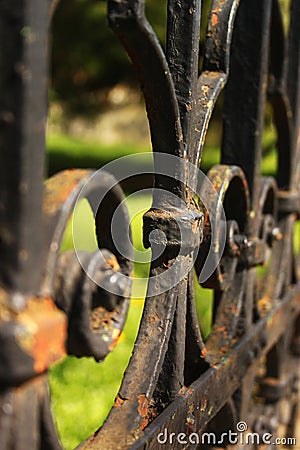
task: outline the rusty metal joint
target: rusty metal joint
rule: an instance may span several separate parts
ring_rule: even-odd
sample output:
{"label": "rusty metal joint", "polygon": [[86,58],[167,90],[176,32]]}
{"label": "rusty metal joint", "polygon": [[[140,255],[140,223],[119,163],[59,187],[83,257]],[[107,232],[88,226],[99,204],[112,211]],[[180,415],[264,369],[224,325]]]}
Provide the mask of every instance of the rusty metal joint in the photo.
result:
{"label": "rusty metal joint", "polygon": [[279,379],[272,377],[265,377],[260,383],[260,390],[262,395],[268,402],[272,403],[277,401],[281,398],[288,394],[289,389],[291,386],[293,379],[290,377],[286,377],[283,379]]}
{"label": "rusty metal joint", "polygon": [[121,332],[125,319],[131,288],[131,278],[123,275],[116,259],[112,253],[104,249],[100,252],[81,252],[81,264],[75,252],[71,251],[66,252],[60,256],[55,285],[55,300],[57,304],[68,316],[68,332],[67,347],[68,353],[79,357],[84,356],[92,356],[98,361],[104,359],[114,346]]}
{"label": "rusty metal joint", "polygon": [[156,246],[163,246],[170,249],[180,249],[181,253],[187,254],[199,247],[203,239],[204,219],[204,214],[198,211],[187,209],[184,211],[177,209],[166,211],[155,209],[151,209],[144,215],[143,222],[143,240],[145,248]]}
{"label": "rusty metal joint", "polygon": [[238,234],[233,237],[233,239],[230,244],[227,248],[227,252],[228,256],[235,257],[239,257],[241,263],[245,265],[250,268],[264,264],[266,257],[267,247],[268,245],[266,241],[258,238],[250,239],[245,235]]}

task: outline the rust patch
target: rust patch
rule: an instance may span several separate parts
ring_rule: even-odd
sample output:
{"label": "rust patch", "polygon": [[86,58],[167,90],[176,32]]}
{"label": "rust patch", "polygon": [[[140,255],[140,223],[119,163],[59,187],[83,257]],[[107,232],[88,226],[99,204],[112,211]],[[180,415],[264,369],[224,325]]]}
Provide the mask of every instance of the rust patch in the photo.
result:
{"label": "rust patch", "polygon": [[122,406],[124,404],[125,400],[123,400],[118,394],[115,400],[114,405],[114,406],[118,408]]}
{"label": "rust patch", "polygon": [[213,26],[216,26],[218,23],[219,19],[217,14],[216,13],[212,13],[212,17],[211,22]]}
{"label": "rust patch", "polygon": [[207,354],[207,350],[206,347],[203,347],[201,350],[201,354],[200,352],[201,358],[205,358]]}
{"label": "rust patch", "polygon": [[227,331],[227,327],[226,326],[223,326],[218,328],[217,327],[217,331],[221,333],[226,333]]}
{"label": "rust patch", "polygon": [[34,360],[34,369],[36,373],[42,373],[53,363],[60,359],[66,354],[65,347],[65,343],[67,335],[67,320],[65,315],[62,311],[58,310],[51,298],[38,299],[34,298],[29,301],[25,310],[16,315],[16,322],[22,326],[22,332],[15,337],[20,346],[24,351],[32,356]]}
{"label": "rust patch", "polygon": [[201,404],[200,411],[203,412],[204,412],[207,406],[207,398],[204,396],[202,399]]}
{"label": "rust patch", "polygon": [[110,268],[111,267],[114,271],[119,271],[120,269],[120,267],[116,258],[115,257],[111,257],[111,258],[106,260],[106,262]]}
{"label": "rust patch", "polygon": [[187,394],[188,388],[185,386],[184,386],[180,389],[179,394],[180,394],[184,396]]}
{"label": "rust patch", "polygon": [[93,332],[101,336],[102,340],[108,344],[109,342],[108,348],[111,352],[115,347],[120,337],[121,331],[120,329],[115,327],[114,324],[115,311],[107,311],[107,309],[101,306],[93,309],[90,314],[90,326]]}
{"label": "rust patch", "polygon": [[90,171],[88,170],[72,169],[74,170],[66,170],[52,177],[46,181],[45,185],[45,189],[43,205],[43,209],[44,213],[48,216],[55,216],[61,208],[61,206],[67,199],[71,194],[74,189],[76,189],[81,179],[89,175]]}
{"label": "rust patch", "polygon": [[195,419],[194,414],[189,412],[189,415],[187,416],[185,424],[186,430],[187,435],[188,435],[192,434],[195,430],[194,431]]}
{"label": "rust patch", "polygon": [[114,329],[113,332],[112,337],[112,341],[110,345],[109,346],[109,350],[112,351],[115,347],[119,339],[121,333],[119,329]]}
{"label": "rust patch", "polygon": [[140,427],[142,431],[143,430],[145,429],[151,420],[152,415],[151,414],[149,410],[150,403],[145,394],[142,394],[138,396],[138,411],[139,415],[143,418],[143,420]]}
{"label": "rust patch", "polygon": [[139,403],[138,412],[141,417],[145,418],[147,416],[149,405],[149,401],[146,396],[145,394],[142,394],[138,396],[138,405]]}
{"label": "rust patch", "polygon": [[264,377],[263,384],[265,385],[274,386],[278,386],[282,383],[281,382],[278,378],[270,377],[266,377],[265,379]]}
{"label": "rust patch", "polygon": [[96,308],[95,308],[91,311],[90,318],[90,326],[92,330],[96,332],[101,330],[105,327],[107,331],[112,331],[112,323],[115,313],[115,311],[107,311],[107,309],[101,306],[100,306]]}
{"label": "rust patch", "polygon": [[267,296],[264,296],[260,299],[258,301],[258,308],[261,313],[266,313],[270,311],[271,307],[271,301],[270,297],[266,295]]}
{"label": "rust patch", "polygon": [[236,315],[238,314],[238,309],[236,305],[232,305],[231,309],[233,314]]}
{"label": "rust patch", "polygon": [[5,322],[10,320],[11,318],[11,314],[8,308],[9,303],[9,299],[7,294],[1,287],[0,290],[0,322]]}
{"label": "rust patch", "polygon": [[156,317],[155,316],[151,316],[148,318],[148,322],[150,323],[154,323],[156,321]]}

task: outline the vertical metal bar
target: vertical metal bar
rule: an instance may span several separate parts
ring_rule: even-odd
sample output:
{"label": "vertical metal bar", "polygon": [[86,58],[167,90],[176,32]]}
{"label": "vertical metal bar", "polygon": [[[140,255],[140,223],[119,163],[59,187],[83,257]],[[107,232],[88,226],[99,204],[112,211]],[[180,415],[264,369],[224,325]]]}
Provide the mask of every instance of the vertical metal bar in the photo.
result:
{"label": "vertical metal bar", "polygon": [[[181,157],[183,153],[183,141],[178,104],[172,79],[167,61],[156,35],[145,17],[145,5],[143,0],[128,0],[122,1],[108,0],[108,15],[110,26],[117,35],[125,47],[138,74],[145,100],[151,134],[151,138],[154,156],[154,165],[156,166],[155,152],[172,154]],[[182,183],[175,179],[167,178],[162,175],[155,175],[155,185],[174,193],[185,191]]]}
{"label": "vertical metal bar", "polygon": [[[296,178],[300,163],[299,158],[299,148],[297,149],[299,145],[299,137],[300,105],[300,39],[299,34],[300,12],[300,2],[296,0],[292,0],[290,14],[290,24],[288,44],[288,59],[287,82],[287,89],[293,115],[293,123],[294,127],[293,140],[293,146],[294,148],[291,155],[291,162],[290,183],[289,188],[292,188]],[[298,149],[298,155],[296,154]],[[298,162],[296,159],[298,156]]]}
{"label": "vertical metal bar", "polygon": [[154,398],[157,402],[159,406],[165,407],[169,402],[173,400],[184,385],[184,371],[186,330],[185,322],[186,320],[186,300],[187,284],[185,279],[176,287],[176,307],[170,338],[168,343],[168,347],[156,389],[154,393]]}
{"label": "vertical metal bar", "polygon": [[247,178],[252,199],[252,207],[257,204],[258,192],[255,188],[257,179],[260,173],[260,168],[262,145],[262,138],[264,118],[264,108],[267,84],[269,37],[269,27],[271,15],[271,0],[254,0],[250,2],[246,0],[242,0],[237,14],[233,36],[230,64],[230,72],[225,99],[224,112],[224,130],[222,154],[222,164],[236,164],[242,167]]}
{"label": "vertical metal bar", "polygon": [[45,138],[45,126],[47,103],[46,89],[48,2],[37,0],[2,0],[0,10],[0,152],[1,157],[0,176],[0,284],[9,289],[25,293],[32,292],[37,289],[41,274],[41,266],[39,262],[42,240],[41,217],[42,190]]}
{"label": "vertical metal bar", "polygon": [[272,103],[274,122],[277,130],[277,147],[278,157],[277,183],[280,189],[288,188],[291,169],[291,156],[293,153],[293,116],[289,99],[286,91],[287,59],[287,44],[285,36],[282,13],[278,0],[274,0],[272,6],[271,34],[270,37],[270,78],[268,90],[270,102]]}
{"label": "vertical metal bar", "polygon": [[192,117],[196,106],[197,90],[197,83],[199,68],[199,50],[200,28],[201,6],[201,0],[190,0],[183,2],[176,0],[168,0],[168,7],[167,45],[166,52],[167,59],[174,84],[179,107],[183,137],[184,155],[188,153],[188,148],[193,148],[190,141],[196,137],[191,127],[193,123]]}
{"label": "vertical metal bar", "polygon": [[299,32],[300,10],[300,4],[298,0],[293,0],[291,5],[290,16],[289,45],[288,43],[288,72],[287,76],[288,92],[289,97],[293,114],[294,123],[296,126],[299,112],[299,98],[300,94],[299,90],[300,70],[300,45]]}

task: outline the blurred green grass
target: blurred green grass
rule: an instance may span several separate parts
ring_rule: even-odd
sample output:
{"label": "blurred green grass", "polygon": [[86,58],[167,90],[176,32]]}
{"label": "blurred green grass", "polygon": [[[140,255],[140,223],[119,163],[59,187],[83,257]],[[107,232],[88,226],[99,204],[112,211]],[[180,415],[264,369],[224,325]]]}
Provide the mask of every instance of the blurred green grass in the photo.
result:
{"label": "blurred green grass", "polygon": [[51,175],[57,171],[70,168],[96,168],[101,167],[111,161],[120,157],[135,153],[150,152],[151,150],[150,146],[132,143],[121,143],[117,145],[110,145],[91,140],[82,139],[62,133],[48,133],[47,140],[47,158],[48,174]]}
{"label": "blurred green grass", "polygon": [[[95,141],[82,139],[65,134],[54,134],[52,133],[47,135],[47,156],[48,174],[51,175],[57,171],[70,168],[98,168],[103,166],[113,160],[129,154],[151,152],[151,145],[142,145],[138,143],[132,143],[124,142],[117,145],[110,145]],[[262,165],[262,173],[266,175],[275,175],[277,160],[275,148],[274,131],[271,129],[264,133],[264,149]],[[220,152],[219,147],[213,142],[214,145],[205,146],[202,157],[201,164],[201,168],[205,173],[214,165],[219,163],[220,159]]]}
{"label": "blurred green grass", "polygon": [[[50,385],[54,415],[63,445],[66,450],[72,449],[96,430],[104,421],[112,405],[131,355],[141,316],[144,300],[143,296],[132,300],[125,328],[114,351],[100,365],[90,358],[78,359],[74,357],[68,357],[62,362],[55,365],[50,371]],[[122,144],[115,146],[108,146],[101,143],[87,141],[61,134],[48,136],[47,143],[48,151],[49,173],[53,173],[60,169],[71,167],[100,167],[113,159],[133,153],[150,151],[151,149],[140,145]],[[132,220],[133,237],[134,247],[139,251],[145,250],[142,243],[142,215],[149,207],[151,203],[150,195],[140,195],[127,199],[127,204]],[[201,329],[204,336],[209,333],[212,317],[212,291],[201,288],[195,281],[195,301]],[[79,224],[82,248],[92,251],[96,246],[95,235],[93,225],[93,216],[87,202],[79,205],[81,209],[79,217],[83,217]],[[219,151],[215,146],[204,149],[201,167],[205,173],[213,165],[219,163]],[[263,161],[262,172],[268,175],[274,174],[276,166],[276,153],[272,148],[266,154]],[[146,292],[146,283],[142,278],[146,277],[149,269],[149,264],[135,264],[135,283]],[[60,250],[63,251],[73,247],[71,221],[66,229],[64,241]]]}

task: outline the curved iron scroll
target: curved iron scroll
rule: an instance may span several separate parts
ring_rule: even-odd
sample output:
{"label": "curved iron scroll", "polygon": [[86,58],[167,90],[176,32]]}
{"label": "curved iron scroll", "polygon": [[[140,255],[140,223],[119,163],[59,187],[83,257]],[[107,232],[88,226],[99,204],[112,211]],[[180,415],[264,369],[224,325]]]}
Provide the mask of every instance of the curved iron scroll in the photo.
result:
{"label": "curved iron scroll", "polygon": [[[103,427],[79,447],[89,449],[161,448],[157,437],[167,429],[166,448],[182,448],[182,442],[168,436],[183,433],[187,448],[198,448],[203,432],[213,432],[216,439],[243,422],[260,436],[267,432],[275,437],[283,429],[286,437],[294,437],[297,413],[300,343],[300,293],[299,256],[292,250],[295,225],[300,215],[299,85],[299,1],[292,0],[289,31],[286,38],[279,0],[213,0],[209,19],[203,67],[199,70],[200,0],[168,0],[167,44],[165,53],[145,16],[144,0],[108,0],[108,14],[110,25],[122,41],[139,75],[146,102],[154,154],[156,188],[175,195],[181,202],[171,205],[168,195],[157,196],[144,218],[144,246],[151,244],[150,233],[157,229],[166,236],[166,245],[161,255],[151,266],[148,294],[134,351],[114,405]],[[122,274],[129,275],[132,269],[131,262],[119,253],[109,233],[109,227],[115,208],[122,203],[122,192],[110,175],[106,174],[84,193],[94,213],[98,244],[105,257],[100,260],[97,252],[80,254],[93,277],[108,284],[116,281],[120,289],[116,296],[94,284],[86,274],[73,251],[60,254],[59,250],[64,230],[80,193],[92,174],[88,171],[77,170],[64,172],[47,181],[44,188],[42,179],[45,111],[45,87],[48,1],[18,0],[16,5],[7,0],[1,6],[0,83],[0,142],[2,159],[0,183],[0,343],[0,449],[53,449],[61,448],[51,418],[46,375],[48,367],[67,352],[78,356],[89,355],[101,361],[113,348],[125,322],[131,286],[118,283]],[[204,204],[196,198],[197,180],[195,166],[199,166],[208,127],[216,103],[225,86],[223,139],[220,165],[213,167],[208,176],[218,195]],[[206,341],[202,339],[195,308],[193,270],[185,269],[194,266],[198,279],[211,245],[215,250],[214,259],[220,262],[203,285],[214,290],[213,327]],[[261,176],[262,142],[264,109],[267,100],[271,102],[278,139],[277,148],[278,162],[276,178]],[[160,175],[158,154],[177,156],[173,177]],[[178,264],[173,287],[164,292],[157,279],[172,265],[175,258]],[[227,236],[224,252],[219,254],[219,234],[212,233],[214,219],[219,230],[224,226],[221,210],[225,211]],[[97,198],[108,188],[109,193],[102,210],[97,208]],[[181,226],[189,239],[181,240],[174,222]],[[122,208],[124,227],[129,225],[127,210]],[[222,441],[222,449],[233,442]],[[186,275],[175,282],[183,271]]]}

